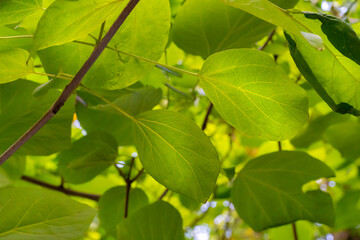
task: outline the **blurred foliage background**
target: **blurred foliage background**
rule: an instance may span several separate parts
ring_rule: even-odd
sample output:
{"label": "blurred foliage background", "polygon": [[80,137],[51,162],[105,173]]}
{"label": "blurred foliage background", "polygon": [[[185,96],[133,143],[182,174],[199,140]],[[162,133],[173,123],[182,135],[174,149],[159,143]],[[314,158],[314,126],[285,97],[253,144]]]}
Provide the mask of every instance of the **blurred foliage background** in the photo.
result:
{"label": "blurred foliage background", "polygon": [[[264,51],[275,56],[279,65],[300,85],[307,91],[310,101],[310,121],[294,139],[282,143],[283,150],[302,150],[323,161],[336,172],[336,177],[331,179],[319,179],[304,186],[303,190],[318,188],[331,194],[336,210],[336,227],[332,228],[319,224],[302,221],[296,223],[299,240],[331,240],[360,239],[360,121],[355,117],[333,113],[323,100],[310,88],[297,69],[289,53],[282,31],[278,30]],[[210,115],[206,133],[210,137],[220,156],[222,168],[215,191],[207,203],[200,204],[170,191],[163,198],[177,208],[182,216],[187,239],[204,240],[247,239],[245,240],[269,239],[274,240],[293,239],[291,225],[284,226],[257,233],[247,226],[238,216],[231,202],[230,191],[234,177],[249,160],[260,155],[278,150],[278,143],[247,138],[241,135],[221,119],[214,108]],[[186,114],[201,126],[210,103],[199,86],[195,77],[185,75],[179,78],[161,69],[156,68],[141,81],[142,85],[161,88],[163,96],[155,108],[166,108]],[[300,0],[295,8],[299,10],[326,13],[342,18],[351,23],[356,32],[360,35],[360,2],[347,0],[339,1],[311,0]],[[26,167],[23,159],[8,162],[6,168],[15,168],[20,163],[25,167],[24,174],[54,184],[60,184],[57,155],[42,157],[26,156]],[[111,167],[90,181],[83,184],[65,184],[75,190],[102,194],[112,187],[125,184],[115,167]],[[166,64],[193,71],[199,70],[204,60],[200,57],[187,54],[175,45],[170,39],[167,49],[160,62]],[[145,172],[132,186],[145,190],[150,202],[156,200],[166,189]],[[133,176],[142,168],[137,156],[135,147],[120,147],[117,165],[126,174],[132,159],[135,159]],[[108,240],[113,239],[106,234],[96,218],[88,232],[86,239],[99,239]],[[80,121],[74,116],[72,132],[72,139],[75,140],[87,134]],[[174,19],[184,0],[170,0]],[[17,177],[0,174],[0,184],[4,185]],[[81,198],[75,198],[79,201],[97,207],[95,202]],[[40,76],[34,76],[33,80],[41,82],[46,80]],[[268,37],[264,37],[255,47],[261,47]],[[21,186],[30,184],[23,181],[16,181],[16,185]],[[31,28],[31,22],[24,21],[24,24]]]}

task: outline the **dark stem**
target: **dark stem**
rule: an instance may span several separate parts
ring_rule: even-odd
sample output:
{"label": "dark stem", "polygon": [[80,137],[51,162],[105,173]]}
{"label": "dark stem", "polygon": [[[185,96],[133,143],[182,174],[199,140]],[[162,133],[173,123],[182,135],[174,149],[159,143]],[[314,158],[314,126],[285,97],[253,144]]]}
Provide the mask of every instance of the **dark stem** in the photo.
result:
{"label": "dark stem", "polygon": [[161,195],[158,199],[158,200],[162,200],[168,192],[169,190],[170,189],[166,189]]}
{"label": "dark stem", "polygon": [[128,214],[129,201],[130,195],[131,185],[133,181],[131,179],[131,174],[135,160],[134,156],[131,160],[128,174],[125,180],[126,182],[126,190],[125,201],[124,218],[127,218]]}
{"label": "dark stem", "polygon": [[136,158],[132,158],[130,164],[130,165],[128,173],[127,180],[130,180],[131,176],[131,172],[134,165],[135,159]]}
{"label": "dark stem", "polygon": [[142,168],[134,178],[130,180],[131,182],[131,183],[135,181],[141,176],[144,171],[144,168]]}
{"label": "dark stem", "polygon": [[206,129],[209,118],[210,115],[213,108],[213,104],[211,102],[209,106],[203,122],[201,130],[202,129],[204,131]]}
{"label": "dark stem", "polygon": [[278,150],[281,151],[282,151],[282,146],[281,141],[278,141]]}
{"label": "dark stem", "polygon": [[294,240],[298,240],[297,229],[296,228],[296,224],[294,223],[292,223],[292,233],[293,231]]}
{"label": "dark stem", "polygon": [[126,179],[127,179],[125,175],[120,168],[115,165],[117,164],[114,164],[114,165],[117,170],[119,174],[124,180],[126,183]]}
{"label": "dark stem", "polygon": [[80,197],[90,199],[96,201],[98,201],[100,197],[100,195],[86,193],[80,192],[65,188],[62,185],[58,186],[53,185],[36,179],[26,176],[22,176],[21,179],[28,182],[44,187],[50,189],[64,193],[68,195]]}
{"label": "dark stem", "polygon": [[276,32],[276,29],[274,29],[269,35],[265,43],[260,47],[259,48],[258,50],[263,51],[272,40],[272,39]]}
{"label": "dark stem", "polygon": [[131,182],[130,180],[127,180],[126,185],[126,190],[125,203],[124,218],[127,218],[128,214],[129,198],[130,196]]}
{"label": "dark stem", "polygon": [[80,85],[81,81],[85,75],[92,66],[121,26],[134,8],[140,0],[131,0],[118,17],[108,31],[104,37],[96,47],[90,56],[75,76],[73,80],[67,85],[59,97],[52,106],[43,116],[40,120],[36,123],[21,137],[6,150],[0,157],[0,166],[11,156],[24,144],[44,126],[47,122],[55,116],[58,111],[59,111],[76,88]]}

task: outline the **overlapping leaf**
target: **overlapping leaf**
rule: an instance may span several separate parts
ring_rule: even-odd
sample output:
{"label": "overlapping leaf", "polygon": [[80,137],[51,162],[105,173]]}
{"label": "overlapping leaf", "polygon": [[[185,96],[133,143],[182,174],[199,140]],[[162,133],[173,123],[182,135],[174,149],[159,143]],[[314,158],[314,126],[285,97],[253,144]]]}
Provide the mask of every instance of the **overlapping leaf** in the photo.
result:
{"label": "overlapping leaf", "polygon": [[[121,146],[133,144],[132,128],[132,121],[113,109],[112,106],[108,105],[97,104],[93,106],[84,107],[80,102],[76,106],[76,112],[83,128],[89,133],[95,131],[104,131],[112,135],[116,138],[118,144]],[[117,93],[119,97],[114,102],[115,104],[133,116],[152,109],[156,105],[160,102],[162,95],[161,89],[147,88],[141,88],[131,92],[124,91],[123,95],[119,96],[121,93]],[[84,97],[85,101],[89,100],[91,99]]]}
{"label": "overlapping leaf", "polygon": [[[126,191],[126,187],[122,186],[118,186],[110,189],[104,193],[99,202],[99,217],[101,224],[106,230],[110,235],[116,236],[116,227],[124,218],[125,201]],[[130,216],[140,209],[148,204],[148,199],[144,191],[138,188],[130,189],[128,212],[128,216]]]}
{"label": "overlapping leaf", "polygon": [[29,74],[34,71],[33,70],[33,64],[31,59],[27,64],[27,62],[29,55],[30,54],[26,51],[22,49],[15,48],[15,49],[4,50],[0,51],[0,84],[10,82],[16,80]]}
{"label": "overlapping leaf", "polygon": [[103,171],[114,164],[116,157],[118,156],[117,151],[117,144],[114,138],[109,134],[101,132],[93,132],[73,143],[72,147],[61,152],[58,157],[60,171],[66,182],[74,183],[76,184],[83,183],[90,180]]}
{"label": "overlapping leaf", "polygon": [[141,209],[128,218],[121,222],[118,226],[118,240],[170,240],[168,239],[177,240],[183,240],[184,236],[182,226],[182,219],[178,211],[172,206],[168,202],[159,201],[145,207]]}
{"label": "overlapping leaf", "polygon": [[46,10],[39,22],[35,34],[32,48],[32,52],[52,46],[60,45],[80,38],[85,36],[89,33],[93,31],[99,26],[114,12],[119,12],[121,6],[124,2],[124,0],[95,0],[97,1],[79,0],[75,1],[69,0],[56,0]]}
{"label": "overlapping leaf", "polygon": [[294,34],[301,36],[301,32],[305,30],[295,21],[292,18],[287,12],[270,1],[268,0],[222,0],[227,4],[234,7],[238,8],[255,16],[265,21],[275,25],[281,27]]}
{"label": "overlapping leaf", "polygon": [[37,11],[43,11],[42,6],[42,0],[1,0],[0,9],[0,26],[19,22],[24,18],[28,16]]}
{"label": "overlapping leaf", "polygon": [[330,195],[319,190],[304,193],[301,189],[302,185],[312,180],[318,179],[322,177],[333,177],[334,174],[330,168],[320,161],[302,152],[287,152],[283,151],[264,155],[250,161],[241,171],[235,181],[232,193],[235,208],[241,218],[255,230],[260,231],[272,227],[287,224],[302,219],[322,223],[333,226],[335,220],[334,211]]}
{"label": "overlapping leaf", "polygon": [[4,240],[50,240],[67,240],[78,239],[84,236],[85,232],[96,214],[95,210],[85,205],[79,203],[60,193],[43,190],[39,188],[4,188],[0,190],[0,238]]}
{"label": "overlapping leaf", "polygon": [[229,50],[212,55],[205,62],[199,75],[201,85],[221,116],[230,124],[246,135],[269,140],[283,140],[292,137],[301,127],[306,122],[308,115],[307,110],[308,102],[306,94],[303,89],[293,83],[283,71],[268,54],[256,50],[244,49],[237,50]]}
{"label": "overlapping leaf", "polygon": [[[248,47],[252,45],[263,37],[274,28],[274,26],[238,9],[229,6],[218,0],[187,0],[176,17],[172,30],[172,36],[173,40],[176,44],[187,52],[192,54],[199,55],[205,58],[214,53],[233,48]],[[284,8],[288,8],[292,7],[296,4],[297,0],[274,0],[273,2]]]}
{"label": "overlapping leaf", "polygon": [[[168,41],[168,37],[170,25],[170,9],[168,0],[149,0],[140,2],[124,23],[109,45],[113,49],[105,49],[94,65],[89,71],[82,82],[87,86],[92,88],[115,89],[120,89],[128,86],[136,82],[142,78],[153,69],[153,64],[135,58],[119,52],[121,51],[150,59],[156,61],[160,58]],[[49,73],[57,74],[60,70],[69,74],[75,74],[86,60],[93,50],[93,39],[89,38],[80,39],[91,45],[86,45],[79,43],[70,43],[59,46],[53,47],[39,51],[39,55],[46,71]],[[106,22],[111,22],[116,19],[110,19]],[[110,24],[105,25],[110,27]]]}
{"label": "overlapping leaf", "polygon": [[7,186],[13,183],[14,181],[19,179],[23,173],[25,169],[25,156],[15,156],[17,155],[10,157],[9,161],[7,161],[2,165],[0,167],[0,188]]}
{"label": "overlapping leaf", "polygon": [[[314,18],[314,14],[299,14],[294,17],[310,30],[322,37],[325,47],[324,51],[318,51],[310,46],[302,39],[296,36],[286,35],[289,43],[292,56],[302,74],[311,85],[330,107],[335,111],[343,114],[348,113],[358,116],[360,115],[360,65],[355,62],[358,57],[357,52],[360,47],[360,41],[354,40],[354,33],[347,23],[331,18],[326,18],[331,23],[321,23],[320,21],[308,19],[306,16],[312,16],[309,18]],[[330,34],[326,26],[329,25],[341,25],[335,30],[337,38]],[[321,31],[325,28],[325,34]],[[347,56],[342,55],[343,51]],[[350,41],[352,45],[348,45]]]}
{"label": "overlapping leaf", "polygon": [[[36,123],[51,106],[61,92],[52,89],[47,95],[41,98],[37,99],[32,96],[32,91],[40,85],[30,81],[22,80],[18,80],[4,84],[0,84],[0,151],[4,151],[28,130],[32,125]],[[74,105],[75,98],[71,97],[64,106],[53,119],[49,121],[46,125],[27,142],[24,145],[18,152],[22,154],[37,155],[48,155],[60,151],[69,147],[71,143],[71,125],[73,118],[73,113],[75,112]]]}
{"label": "overlapping leaf", "polygon": [[202,202],[206,201],[212,192],[213,192],[219,171],[219,162],[216,150],[211,143],[209,139],[194,122],[180,114],[172,111],[162,110],[150,111],[138,115],[134,121],[135,142],[139,155],[141,161],[146,171],[154,178],[169,189],[187,196],[198,201]]}

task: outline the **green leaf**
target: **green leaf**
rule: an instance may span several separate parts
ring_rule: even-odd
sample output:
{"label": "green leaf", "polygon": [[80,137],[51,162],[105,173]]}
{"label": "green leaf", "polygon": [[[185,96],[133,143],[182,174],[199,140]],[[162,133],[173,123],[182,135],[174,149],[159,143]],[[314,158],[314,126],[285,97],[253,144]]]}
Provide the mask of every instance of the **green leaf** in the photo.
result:
{"label": "green leaf", "polygon": [[314,13],[308,12],[303,13],[307,18],[312,19],[318,19],[322,23],[321,27],[322,33],[326,34],[327,38],[335,48],[345,56],[351,59],[355,62],[360,65],[360,39],[350,25],[337,17],[325,14]]}
{"label": "green leaf", "polygon": [[[29,50],[32,42],[32,38],[30,37],[29,32],[21,28],[13,29],[9,27],[5,26],[0,26],[0,51],[3,50],[7,50],[15,48],[21,48],[27,50]],[[28,37],[23,37],[23,36],[27,36]]]}
{"label": "green leaf", "polygon": [[[205,58],[214,53],[233,48],[250,47],[274,28],[274,26],[238,9],[229,6],[217,0],[187,0],[177,15],[173,25],[172,32],[173,41],[181,48],[185,51],[192,54],[201,56]],[[297,0],[274,0],[272,1],[282,7],[291,8],[296,4]]]}
{"label": "green leaf", "polygon": [[10,82],[16,80],[29,74],[33,72],[33,64],[31,59],[27,64],[27,60],[29,56],[29,54],[26,50],[15,48],[17,49],[4,50],[0,51],[0,84]]}
{"label": "green leaf", "polygon": [[[39,99],[32,97],[32,91],[40,85],[30,81],[22,80],[18,80],[13,82],[4,84],[0,84],[0,152],[4,151],[30,128],[34,124],[38,121],[51,106],[61,93],[52,89],[47,95]],[[48,155],[60,151],[69,147],[71,143],[71,125],[73,118],[75,97],[71,97],[60,111],[38,132],[18,150],[19,153],[33,155]]]}
{"label": "green leaf", "polygon": [[138,151],[140,159],[146,171],[156,180],[171,190],[180,193],[198,201],[203,202],[207,199],[214,190],[215,185],[219,172],[219,160],[215,149],[209,139],[194,122],[180,114],[172,111],[162,110],[150,111],[138,115],[134,121],[135,141],[135,145]]}
{"label": "green leaf", "polygon": [[330,126],[326,131],[324,135],[324,140],[329,143],[338,150],[341,154],[347,161],[352,162],[356,160],[356,159],[360,157],[360,146],[354,143],[360,143],[360,134],[359,136],[360,129],[360,125],[359,121],[350,120],[345,122],[340,123]]}
{"label": "green leaf", "polygon": [[178,211],[172,206],[168,202],[158,201],[141,209],[128,218],[122,221],[118,226],[118,240],[170,240],[168,239],[177,240],[184,240],[184,235],[182,227],[182,219]]}
{"label": "green leaf", "polygon": [[[311,46],[318,50],[322,50],[324,46],[323,43],[322,38],[317,35],[313,33],[305,26],[286,10],[283,9],[268,0],[222,0],[231,6],[238,8],[247,12],[263,20],[282,28],[287,31],[301,38],[306,40]],[[298,13],[295,9],[295,13]]]}
{"label": "green leaf", "polygon": [[[153,64],[135,58],[116,51],[121,51],[139,56],[156,61],[161,57],[167,43],[170,25],[170,9],[168,0],[149,0],[140,2],[129,16],[112,40],[109,45],[112,49],[105,49],[94,65],[89,71],[81,83],[87,86],[96,89],[100,88],[105,89],[120,89],[128,86],[140,80],[153,69]],[[46,72],[57,74],[60,70],[68,74],[75,75],[91,53],[94,47],[90,44],[94,41],[90,38],[84,39],[91,46],[78,43],[70,43],[59,46],[53,47],[39,51],[39,55]],[[111,22],[111,19],[106,22]]]}
{"label": "green leaf", "polygon": [[35,34],[31,52],[32,52],[52,46],[60,45],[80,38],[85,36],[89,33],[93,31],[99,26],[114,12],[120,12],[121,8],[120,8],[124,1],[122,0],[95,0],[97,1],[79,0],[75,1],[71,0],[56,0],[49,6],[39,21]]}
{"label": "green leaf", "polygon": [[115,139],[109,134],[101,132],[93,132],[74,142],[71,148],[63,151],[58,155],[60,171],[66,182],[77,184],[87,182],[103,171],[114,164],[115,160],[117,157],[117,144]]}
{"label": "green leaf", "polygon": [[42,0],[1,0],[0,9],[0,26],[19,22],[26,17],[37,11],[42,10],[43,10],[42,5]]}
{"label": "green leaf", "polygon": [[[98,105],[85,107],[80,102],[76,106],[76,112],[82,127],[89,133],[95,131],[103,131],[113,135],[116,139],[119,146],[130,145],[134,142],[132,134],[132,121],[113,109],[113,107],[107,104],[104,105],[100,104]],[[124,94],[113,101],[115,104],[128,113],[132,115],[136,115],[146,111],[150,110],[159,103],[162,97],[162,93],[160,89],[148,88],[141,88],[131,92],[126,91]],[[83,99],[88,103],[87,98]]]}
{"label": "green leaf", "polygon": [[[110,189],[104,193],[100,199],[99,204],[99,217],[101,224],[106,230],[110,235],[116,236],[116,227],[124,218],[125,201],[126,191],[126,187],[122,186],[118,186]],[[130,189],[128,212],[128,216],[130,216],[144,206],[148,205],[148,198],[144,191],[138,188]]]}
{"label": "green leaf", "polygon": [[13,181],[18,180],[22,175],[25,169],[25,157],[23,156],[19,156],[15,155],[7,161],[2,165],[0,167],[0,188],[7,186],[13,183]]}
{"label": "green leaf", "polygon": [[336,229],[341,230],[339,229],[343,229],[356,228],[360,223],[360,191],[358,190],[354,190],[352,191],[346,192],[345,194],[339,201],[336,205]]}
{"label": "green leaf", "polygon": [[0,190],[0,238],[3,240],[57,240],[78,239],[84,236],[85,232],[96,214],[95,210],[85,205],[79,203],[69,198],[61,193],[54,192],[37,188],[5,188]]}
{"label": "green leaf", "polygon": [[303,36],[300,34],[305,30],[291,17],[287,12],[270,1],[266,0],[222,0],[227,4],[236,8],[238,8],[255,16],[276,26],[282,27],[288,31],[299,36]]}
{"label": "green leaf", "polygon": [[[299,70],[314,89],[329,106],[333,111],[344,114],[349,113],[359,117],[360,113],[360,95],[358,94],[360,85],[360,66],[349,58],[351,54],[357,54],[353,49],[356,48],[357,43],[347,26],[343,22],[341,29],[333,29],[334,33],[342,39],[338,39],[329,33],[328,27],[319,21],[310,19],[305,16],[316,16],[309,13],[294,15],[294,19],[300,22],[310,31],[320,36],[324,41],[324,51],[318,51],[310,46],[302,39],[296,36],[285,34],[288,41],[291,54]],[[340,23],[336,22],[331,24],[336,26]],[[343,51],[348,57],[341,55]],[[351,45],[348,44],[351,40]]]}
{"label": "green leaf", "polygon": [[[360,67],[351,61],[344,58],[341,59],[333,55],[333,53],[327,50],[320,53],[315,51],[299,39],[291,39],[288,34],[287,38],[292,56],[297,66],[306,79],[333,111],[343,114],[348,113],[356,116],[360,115],[359,95],[358,93],[359,83],[360,79],[357,74],[360,73]],[[314,54],[318,54],[315,62]],[[335,88],[331,87],[333,86],[338,86]]]}
{"label": "green leaf", "polygon": [[308,102],[306,94],[304,90],[291,81],[285,73],[268,54],[256,50],[244,49],[237,50],[229,50],[212,55],[205,62],[199,75],[201,85],[218,112],[228,123],[236,128],[244,134],[249,136],[271,140],[282,140],[291,138],[306,123],[308,116]]}
{"label": "green leaf", "polygon": [[297,220],[307,220],[322,223],[333,226],[335,219],[331,196],[319,190],[304,193],[301,188],[306,183],[312,180],[316,180],[323,177],[334,177],[332,170],[320,161],[303,152],[293,152],[283,151],[264,155],[250,161],[246,165],[240,172],[234,183],[232,194],[234,205],[240,217],[256,231],[260,231],[269,228],[294,222]]}

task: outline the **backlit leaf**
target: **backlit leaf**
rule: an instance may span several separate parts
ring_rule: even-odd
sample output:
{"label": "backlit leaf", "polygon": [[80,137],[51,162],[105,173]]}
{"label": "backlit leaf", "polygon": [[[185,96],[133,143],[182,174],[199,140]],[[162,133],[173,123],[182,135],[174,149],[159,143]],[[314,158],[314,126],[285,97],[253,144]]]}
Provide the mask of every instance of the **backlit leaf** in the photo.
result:
{"label": "backlit leaf", "polygon": [[141,209],[128,218],[122,221],[118,226],[118,240],[170,240],[168,239],[177,240],[183,240],[184,236],[182,226],[182,220],[180,215],[178,211],[172,206],[168,202],[158,201]]}
{"label": "backlit leaf", "polygon": [[[53,89],[44,97],[37,99],[33,97],[32,92],[40,85],[33,82],[24,80],[18,80],[13,82],[4,84],[0,84],[0,152],[4,151],[30,128],[34,124],[40,119],[58,97],[60,92]],[[19,149],[18,153],[33,155],[48,155],[60,151],[69,147],[71,143],[71,124],[73,119],[75,98],[71,97],[60,111],[47,124]]]}
{"label": "backlit leaf", "polygon": [[[156,61],[160,58],[168,41],[168,37],[170,25],[170,9],[168,0],[148,0],[146,1],[140,1],[134,10],[127,19],[109,44],[112,49],[105,49],[99,58],[82,81],[84,85],[92,88],[115,89],[120,89],[128,86],[138,81],[154,68],[153,64],[135,58],[116,51],[122,51]],[[68,74],[75,75],[91,53],[94,48],[92,39],[89,37],[81,39],[91,45],[86,45],[79,43],[70,43],[49,48],[39,51],[39,55],[46,71],[49,73],[57,74],[60,70]],[[106,22],[110,22],[116,19],[110,19]],[[110,24],[105,25],[110,27]]]}
{"label": "backlit leaf", "polygon": [[[227,5],[218,0],[187,0],[177,15],[172,28],[172,36],[173,40],[179,47],[192,54],[199,55],[205,58],[214,53],[232,48],[249,47],[259,40],[272,30],[274,26],[259,19],[245,12]],[[296,4],[297,0],[273,0],[274,3],[285,8],[291,8]]]}
{"label": "backlit leaf", "polygon": [[33,72],[33,64],[31,59],[27,64],[27,60],[29,56],[28,52],[22,49],[11,49],[9,50],[4,50],[0,51],[0,84],[10,82],[16,80],[29,74]]}
{"label": "backlit leaf", "polygon": [[117,144],[114,138],[109,134],[101,132],[93,132],[73,143],[71,148],[61,152],[58,157],[60,170],[66,182],[77,184],[83,183],[90,180],[103,171],[114,164],[117,155]]}
{"label": "backlit leaf", "polygon": [[244,49],[237,50],[229,50],[212,55],[205,62],[202,68],[199,76],[201,85],[218,112],[228,123],[236,128],[244,134],[250,136],[270,140],[282,140],[290,138],[304,125],[308,117],[307,109],[308,103],[307,97],[305,91],[290,80],[283,70],[274,61],[268,54],[256,50]]}
{"label": "backlit leaf", "polygon": [[198,201],[203,202],[208,199],[211,193],[213,192],[219,171],[219,162],[216,150],[211,143],[208,137],[192,121],[180,114],[172,111],[162,110],[156,110],[143,113],[137,116],[134,122],[135,134],[135,145],[138,151],[140,159],[146,171],[161,184],[174,191],[180,193]]}
{"label": "backlit leaf", "polygon": [[42,0],[1,0],[0,9],[0,25],[5,25],[19,22],[24,18],[37,11],[43,11],[42,4]]}
{"label": "backlit leaf", "polygon": [[[113,135],[116,139],[119,146],[130,145],[134,142],[132,134],[132,121],[115,110],[108,104],[103,105],[103,102],[94,106],[83,106],[80,102],[76,106],[76,112],[82,127],[89,133],[95,131],[104,131]],[[147,88],[141,88],[134,91],[124,91],[123,95],[117,94],[119,97],[113,102],[118,106],[127,112],[132,115],[136,115],[151,109],[160,102],[162,95],[161,89]],[[89,99],[85,98],[85,102]]]}
{"label": "backlit leaf", "polygon": [[4,240],[68,240],[79,239],[84,236],[85,232],[96,214],[95,210],[85,205],[79,203],[73,200],[61,193],[54,192],[37,188],[5,188],[0,190],[0,238]]}
{"label": "backlit leaf", "polygon": [[240,172],[234,183],[232,194],[234,205],[240,217],[256,231],[260,231],[269,228],[294,222],[297,220],[308,220],[314,222],[322,223],[333,226],[335,220],[334,211],[330,195],[319,190],[304,193],[301,188],[306,183],[312,180],[316,180],[322,177],[333,177],[334,174],[330,168],[320,161],[302,152],[290,152],[284,151],[264,155],[250,161],[246,165]]}
{"label": "backlit leaf", "polygon": [[[116,227],[124,218],[125,201],[126,191],[126,186],[119,186],[110,189],[104,193],[99,202],[99,217],[101,224],[107,231],[110,235],[116,236]],[[138,188],[130,189],[128,212],[128,216],[130,216],[141,208],[148,204],[148,200],[147,196],[144,191]]]}
{"label": "backlit leaf", "polygon": [[120,12],[120,8],[124,1],[122,0],[97,0],[93,1],[83,0],[79,0],[75,1],[71,0],[55,0],[48,8],[39,21],[37,29],[35,33],[32,49],[33,52],[37,50],[46,48],[52,46],[64,44],[85,36],[94,30],[99,26],[114,12]]}

